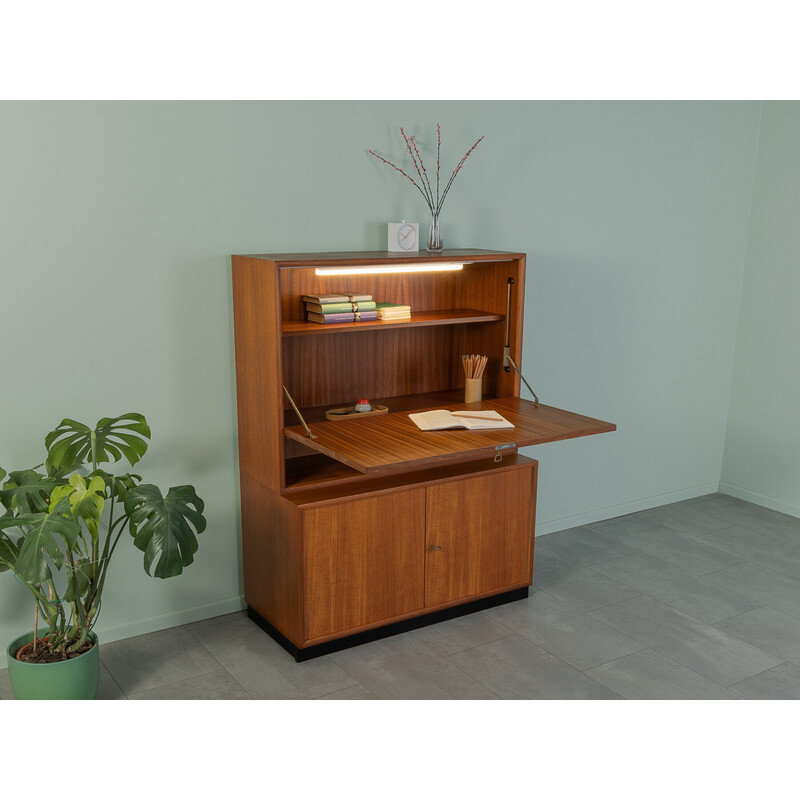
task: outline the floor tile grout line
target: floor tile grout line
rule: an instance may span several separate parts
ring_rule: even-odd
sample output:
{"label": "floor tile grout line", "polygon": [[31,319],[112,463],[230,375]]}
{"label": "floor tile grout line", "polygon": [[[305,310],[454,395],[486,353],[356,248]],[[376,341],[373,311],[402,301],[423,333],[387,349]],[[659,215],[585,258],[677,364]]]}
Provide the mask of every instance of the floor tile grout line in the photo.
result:
{"label": "floor tile grout line", "polygon": [[[762,645],[756,645],[733,632],[724,631],[720,628],[721,632],[738,639],[746,644],[756,648],[769,655],[782,660],[782,663],[795,663],[795,660],[790,658],[786,658],[770,650],[765,649]],[[749,612],[744,612],[741,614],[720,621],[720,623],[726,622],[734,619],[739,616],[743,616],[750,613],[764,609],[768,609],[780,613],[786,613],[767,604],[765,604],[755,609],[753,609]],[[794,615],[786,614],[788,616],[792,616],[796,619],[800,619],[800,617],[794,617]],[[796,661],[800,662],[800,657],[799,655]],[[718,623],[713,626],[718,628]],[[796,664],[800,667],[800,663]]]}
{"label": "floor tile grout line", "polygon": [[[612,624],[594,616],[594,612],[613,607],[617,605],[644,597],[667,606],[672,610],[690,619],[699,624],[706,625],[711,625],[697,618],[692,616],[645,592],[641,592],[640,594],[602,606],[584,611],[571,606],[572,609],[582,613],[600,623],[606,625],[619,633],[635,642],[642,644],[643,648],[653,647],[642,642],[632,635],[616,627]],[[551,594],[557,601],[561,599]],[[546,593],[546,590],[539,590]]]}
{"label": "floor tile grout line", "polygon": [[[757,603],[760,602],[776,611],[777,611],[800,620],[800,608],[795,612],[776,608],[768,603],[765,603],[754,596],[746,593],[742,590],[734,589],[730,587],[725,587],[744,596],[745,598]],[[757,567],[762,566],[756,562],[747,561],[736,565],[722,569],[730,569],[734,567],[739,567],[743,564],[751,564]],[[786,576],[772,570],[773,574],[780,575],[783,577],[792,577],[790,576]],[[720,572],[724,570],[717,570],[714,572]],[[707,573],[710,575],[715,573]],[[723,586],[723,584],[718,585]]]}
{"label": "floor tile grout line", "polygon": [[[743,614],[749,613],[758,609],[750,609],[750,611],[742,612],[739,614],[735,614],[730,617],[723,619],[713,623],[704,620],[698,617],[694,616],[662,599],[643,592],[641,594],[635,597],[627,598],[624,600],[595,609],[585,612],[590,615],[593,615],[592,612],[608,608],[615,605],[644,597],[666,606],[682,616],[700,625],[710,627],[716,628],[719,622],[723,622],[729,619],[732,619]],[[616,630],[629,638],[634,638],[634,641],[638,641],[629,634],[616,628],[613,628]],[[597,620],[613,627],[612,623],[608,623],[603,620]],[[754,598],[743,596],[744,598],[757,602]],[[720,629],[720,633],[728,635],[727,632]],[[756,646],[742,640],[745,643],[755,647]],[[764,648],[756,648],[760,650]],[[651,645],[646,645],[651,647]]]}
{"label": "floor tile grout line", "polygon": [[[326,660],[333,664],[340,669],[351,679],[356,682],[345,687],[341,689],[348,689],[360,684],[362,682],[354,675],[341,663],[336,658],[337,652],[332,652],[317,659],[320,661]],[[353,648],[347,648],[343,652]],[[308,698],[311,699],[319,699],[317,698]]]}
{"label": "floor tile grout line", "polygon": [[[489,692],[494,695],[500,700],[505,699],[500,696],[492,689],[477,678],[471,675],[450,660],[447,656],[443,656],[452,666],[468,678],[474,681]],[[567,664],[564,660],[548,651],[537,643],[532,642],[520,634],[514,632],[513,635],[522,638],[543,650],[566,666],[571,667],[571,665]],[[458,653],[466,653],[472,650],[476,650],[493,642],[488,642],[468,648]],[[504,637],[495,641],[501,641],[511,637]],[[456,655],[455,653],[450,655]]]}
{"label": "floor tile grout line", "polygon": [[[164,630],[173,630],[182,629],[192,637],[213,659],[218,666],[217,670],[210,670],[199,673],[190,677],[200,677],[206,675],[222,670],[228,674],[231,679],[235,681],[239,686],[238,682],[219,661],[214,654],[209,651],[207,647],[195,636],[193,632],[184,625],[179,625]],[[119,687],[126,699],[131,699],[130,695],[124,691],[117,681],[108,665],[104,663],[101,654],[101,662],[111,676],[115,683]],[[164,684],[160,684],[143,691],[150,691],[172,685],[181,681],[175,681]],[[138,694],[142,692],[135,692],[131,694]],[[245,691],[244,687],[240,687]],[[224,623],[216,623],[219,624],[226,624]],[[153,632],[158,633],[159,631]],[[188,680],[189,678],[183,679]]]}
{"label": "floor tile grout line", "polygon": [[[722,684],[707,676],[697,672],[702,677],[726,689],[733,685],[742,681],[747,680],[769,670],[781,665],[777,664],[772,666],[753,674],[753,675],[733,681],[729,684]],[[697,671],[677,660],[672,658],[657,647],[655,646],[651,648],[662,656],[678,664],[686,669],[696,672]],[[785,661],[781,661],[781,663],[785,663]]]}
{"label": "floor tile grout line", "polygon": [[[782,659],[779,664],[774,665],[770,667],[760,671],[750,676],[732,682],[725,687],[726,688],[735,685],[744,681],[753,679],[771,670],[790,662],[784,659]],[[775,656],[777,658],[781,657]]]}
{"label": "floor tile grout line", "polygon": [[[196,636],[192,630],[186,628],[185,624],[183,627],[192,637],[214,660],[219,666],[227,672],[228,671],[225,667],[201,640]],[[205,626],[208,627],[215,627],[213,626]],[[225,624],[221,622],[220,625]],[[234,677],[231,675],[232,679]]]}
{"label": "floor tile grout line", "polygon": [[[722,544],[716,544],[712,542],[700,542],[707,545],[722,552],[742,559],[748,563],[756,563],[758,562],[751,557],[741,555],[729,547],[726,547]],[[776,554],[765,556],[768,558],[781,558],[796,548],[790,548],[786,553],[780,554]],[[699,540],[701,540],[705,537],[695,537]],[[768,570],[770,568],[765,566]],[[728,569],[726,567],[722,569]]]}
{"label": "floor tile grout line", "polygon": [[[671,605],[667,602],[643,593],[637,597],[646,597],[667,606],[674,611],[691,620],[701,625],[714,628],[724,635],[729,636],[740,641],[745,644],[769,656],[780,659],[784,663],[788,660],[777,654],[773,653],[742,638],[733,634],[718,628],[716,623],[708,623],[681,610]],[[610,623],[606,623],[619,632],[635,641],[640,641],[628,633],[617,628]],[[650,645],[645,645],[658,652],[664,657],[674,661],[669,656],[658,649],[658,646]],[[621,603],[638,598],[629,598],[618,603]],[[676,662],[688,669],[692,669],[688,666],[676,661]],[[748,612],[742,612],[743,615],[759,609],[752,609]],[[738,614],[725,619],[732,619],[742,614]],[[765,604],[758,608],[771,607]],[[775,665],[767,669],[771,669],[779,665]],[[726,620],[720,620],[717,622],[723,622]],[[592,611],[601,610],[599,609],[593,609]],[[606,622],[603,620],[599,620],[597,621]],[[618,605],[616,603],[609,605]],[[611,606],[606,606],[603,608],[607,608]],[[777,611],[779,609],[771,609]],[[588,612],[591,616],[591,612]]]}
{"label": "floor tile grout line", "polygon": [[314,697],[308,699],[314,700],[318,700],[323,699],[330,696],[356,687],[359,687],[371,693],[376,698],[374,699],[379,699],[369,689],[359,682],[348,687],[344,687],[340,689],[336,689]]}
{"label": "floor tile grout line", "polygon": [[[735,614],[713,622],[709,622],[693,615],[666,600],[646,592],[641,592],[640,595],[610,604],[589,610],[585,613],[592,611],[596,611],[607,608],[611,605],[615,605],[619,602],[636,599],[643,596],[667,606],[673,610],[695,621],[700,624],[714,626],[718,623],[740,615]],[[726,589],[740,595],[743,600],[747,600],[753,602],[761,602],[754,598],[737,591],[728,587],[712,583],[708,588],[721,588]],[[703,575],[693,575],[690,573],[684,573],[701,581],[705,576]],[[742,614],[750,612],[739,612]],[[749,609],[752,611],[757,609]]]}
{"label": "floor tile grout line", "polygon": [[[732,615],[719,620],[713,623],[708,623],[715,627],[719,627],[719,625],[723,623],[728,622],[737,618],[766,608],[771,608],[768,604],[762,603],[762,604],[753,609],[735,614]],[[749,599],[755,602],[760,602],[754,599],[743,595],[744,599]],[[779,611],[776,609],[770,609],[774,611]],[[726,631],[722,631],[726,633]]]}
{"label": "floor tile grout line", "polygon": [[[547,589],[539,588],[537,590],[545,593],[549,596],[569,606],[571,609],[580,613],[586,614],[606,608],[628,600],[633,600],[646,594],[640,591],[639,594],[599,606],[588,609],[579,608],[556,594]],[[624,585],[632,591],[637,591],[634,587],[630,587],[625,584]]]}
{"label": "floor tile grout line", "polygon": [[[438,653],[428,645],[415,639],[415,641],[426,649],[430,651],[431,655],[444,659],[451,668],[455,669],[459,672],[466,678],[473,681],[490,693],[497,695],[492,689],[487,686],[481,681],[470,675],[453,662],[445,655]],[[356,685],[364,685],[347,670],[345,666],[340,663],[334,658],[338,653],[332,653],[324,658],[331,658],[342,670],[356,681]],[[459,652],[459,654],[485,645],[475,645]],[[498,641],[510,637],[501,637]],[[408,631],[407,634],[413,634],[413,631]],[[369,687],[363,687],[370,691]],[[353,687],[343,687],[347,689]],[[383,699],[379,697],[376,699]],[[456,653],[450,654],[455,655]]]}
{"label": "floor tile grout line", "polygon": [[[751,559],[748,559],[746,563],[749,563],[756,567],[760,568],[779,576],[800,584],[800,577],[795,577],[771,568],[765,564]],[[733,565],[737,567],[741,565]]]}
{"label": "floor tile grout line", "polygon": [[616,631],[637,644],[642,644],[640,648],[629,653],[624,656],[619,656],[615,659],[609,659],[609,661],[583,668],[571,663],[562,657],[551,651],[543,644],[530,638],[523,633],[517,633],[516,635],[520,636],[538,647],[567,665],[581,672],[588,670],[606,663],[640,652],[648,647],[627,634],[622,634],[622,631]]}
{"label": "floor tile grout line", "polygon": [[[514,634],[520,636],[546,652],[560,661],[581,672],[585,672],[587,669],[591,669],[595,666],[600,666],[600,664],[589,667],[582,668],[570,663],[560,656],[550,650],[543,644],[532,639],[519,631],[514,631]],[[631,655],[640,652],[649,647],[628,634],[623,632],[604,622],[595,618],[591,618],[596,622],[610,627],[621,635],[635,643],[642,645],[639,649],[625,655]],[[575,611],[589,618],[589,614],[578,610],[570,606],[571,610]],[[564,602],[553,595],[548,595],[557,601]],[[549,594],[544,590],[540,590],[542,593]],[[627,598],[631,600],[636,598]],[[601,662],[605,664],[610,662]],[[625,657],[621,655],[619,658]],[[609,659],[612,661],[617,659]]]}
{"label": "floor tile grout line", "polygon": [[[107,665],[103,660],[101,652],[99,658],[101,666],[105,669],[109,677],[118,689],[125,699],[129,699],[128,695],[122,688]],[[102,645],[100,645],[101,649],[102,652]]]}
{"label": "floor tile grout line", "polygon": [[222,666],[221,669],[195,675],[174,681],[144,690],[140,692],[135,692],[130,695],[125,695],[128,700],[136,699],[135,696],[172,686],[178,685],[192,679],[223,672],[246,694],[249,699],[254,699],[250,693]]}
{"label": "floor tile grout line", "polygon": [[479,644],[471,644],[463,647],[463,648],[446,652],[434,651],[438,656],[445,657],[452,656],[467,652],[475,648],[496,642],[498,642],[518,634],[510,628],[508,633],[488,640]]}
{"label": "floor tile grout line", "polygon": [[[643,652],[643,650],[650,650],[665,659],[672,664],[688,671],[700,678],[709,682],[722,689],[727,689],[729,688],[708,677],[703,675],[692,668],[663,653],[655,647],[650,646],[631,654],[614,659],[596,666],[598,667],[603,666],[628,657],[630,655],[634,655]],[[597,667],[591,667],[587,670],[595,669]]]}

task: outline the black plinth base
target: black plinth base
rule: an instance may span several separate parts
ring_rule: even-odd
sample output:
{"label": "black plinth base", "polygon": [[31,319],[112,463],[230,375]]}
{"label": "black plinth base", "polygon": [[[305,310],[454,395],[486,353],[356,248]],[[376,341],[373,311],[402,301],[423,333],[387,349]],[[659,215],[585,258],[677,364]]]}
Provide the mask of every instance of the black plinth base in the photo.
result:
{"label": "black plinth base", "polygon": [[298,648],[274,627],[249,606],[247,608],[248,617],[256,623],[299,662],[314,658],[412,630],[525,598],[529,597],[529,587],[524,587],[510,591],[400,621],[305,648]]}

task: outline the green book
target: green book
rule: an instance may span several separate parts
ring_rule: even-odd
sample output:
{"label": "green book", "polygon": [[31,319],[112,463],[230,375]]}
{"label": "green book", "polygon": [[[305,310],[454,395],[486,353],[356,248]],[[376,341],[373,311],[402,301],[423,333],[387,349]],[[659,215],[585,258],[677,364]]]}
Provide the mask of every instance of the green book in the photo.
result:
{"label": "green book", "polygon": [[395,320],[401,320],[410,319],[411,315],[411,306],[385,302],[377,302],[376,309],[379,319],[388,321]]}
{"label": "green book", "polygon": [[343,292],[339,294],[319,294],[303,295],[303,301],[318,304],[324,304],[346,302],[351,302],[372,301],[372,295],[366,294],[358,294],[350,292]]}
{"label": "green book", "polygon": [[306,302],[306,311],[319,314],[338,313],[344,313],[358,311],[374,310],[377,304],[373,301],[360,301],[356,302],[326,303],[322,304]]}

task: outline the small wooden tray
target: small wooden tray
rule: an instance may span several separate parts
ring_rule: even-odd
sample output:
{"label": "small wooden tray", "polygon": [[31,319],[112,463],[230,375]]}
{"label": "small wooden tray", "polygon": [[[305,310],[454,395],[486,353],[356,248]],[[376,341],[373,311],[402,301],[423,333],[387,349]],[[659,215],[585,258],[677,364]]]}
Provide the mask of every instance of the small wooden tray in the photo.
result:
{"label": "small wooden tray", "polygon": [[356,412],[352,406],[337,408],[326,411],[326,419],[331,420],[342,420],[380,415],[388,413],[388,406],[373,405],[372,410],[367,412]]}

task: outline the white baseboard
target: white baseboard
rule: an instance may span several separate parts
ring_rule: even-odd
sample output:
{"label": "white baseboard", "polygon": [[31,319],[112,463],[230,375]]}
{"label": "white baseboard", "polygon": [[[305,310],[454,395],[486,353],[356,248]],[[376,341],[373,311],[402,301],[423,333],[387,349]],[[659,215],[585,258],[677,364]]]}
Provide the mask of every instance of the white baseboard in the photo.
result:
{"label": "white baseboard", "polygon": [[638,499],[627,503],[596,509],[580,514],[536,523],[535,531],[536,537],[559,531],[590,524],[680,501],[715,493],[721,491],[719,483],[710,483],[676,491]]}
{"label": "white baseboard", "polygon": [[795,517],[800,517],[800,507],[790,504],[784,502],[762,494],[745,489],[725,482],[720,482],[719,492],[725,494]]}
{"label": "white baseboard", "polygon": [[242,595],[223,600],[179,610],[125,624],[108,627],[97,626],[96,631],[101,643],[107,643],[140,635],[243,610],[246,606]]}

